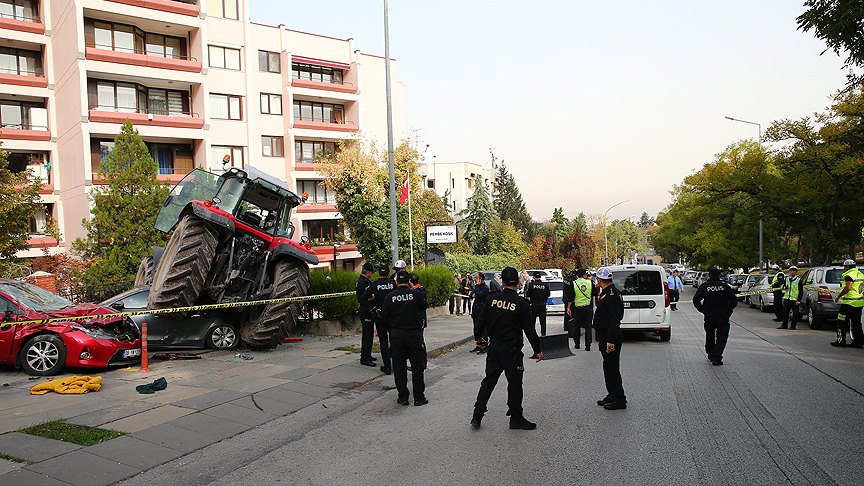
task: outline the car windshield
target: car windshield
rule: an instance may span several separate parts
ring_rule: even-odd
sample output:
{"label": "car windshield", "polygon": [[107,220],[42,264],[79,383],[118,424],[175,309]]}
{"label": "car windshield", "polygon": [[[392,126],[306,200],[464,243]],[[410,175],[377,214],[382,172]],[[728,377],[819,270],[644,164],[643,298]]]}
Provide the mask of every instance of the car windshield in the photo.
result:
{"label": "car windshield", "polygon": [[638,271],[637,270],[623,270],[613,271],[613,281],[617,289],[624,295],[661,295],[664,293],[662,280],[660,272],[656,271],[646,270]]}
{"label": "car windshield", "polygon": [[739,284],[743,283],[746,279],[746,276],[744,275],[735,275],[734,278],[735,283]]}
{"label": "car windshield", "polygon": [[21,283],[4,282],[0,284],[0,291],[12,297],[21,304],[33,310],[41,312],[58,310],[74,306],[72,302],[41,288],[21,282]]}

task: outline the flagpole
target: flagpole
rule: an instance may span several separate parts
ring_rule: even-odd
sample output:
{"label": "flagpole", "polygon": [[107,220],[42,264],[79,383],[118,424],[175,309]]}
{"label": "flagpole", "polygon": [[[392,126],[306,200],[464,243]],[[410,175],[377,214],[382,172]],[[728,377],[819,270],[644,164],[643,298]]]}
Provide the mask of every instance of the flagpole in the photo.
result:
{"label": "flagpole", "polygon": [[410,176],[410,164],[406,170],[407,181],[408,187],[407,186],[408,201],[407,199],[408,205],[409,239],[410,262],[412,272],[414,269],[413,240],[413,231],[412,218],[411,199]]}

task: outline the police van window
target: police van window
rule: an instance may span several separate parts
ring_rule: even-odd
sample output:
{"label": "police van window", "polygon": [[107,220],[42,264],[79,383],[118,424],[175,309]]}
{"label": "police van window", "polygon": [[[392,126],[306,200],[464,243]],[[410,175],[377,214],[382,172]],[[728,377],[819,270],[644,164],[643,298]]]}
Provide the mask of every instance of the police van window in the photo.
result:
{"label": "police van window", "polygon": [[663,295],[663,285],[660,272],[656,271],[638,271],[638,291],[640,295]]}
{"label": "police van window", "polygon": [[616,288],[624,295],[638,295],[638,287],[637,272],[634,270],[621,270],[613,272],[613,282]]}

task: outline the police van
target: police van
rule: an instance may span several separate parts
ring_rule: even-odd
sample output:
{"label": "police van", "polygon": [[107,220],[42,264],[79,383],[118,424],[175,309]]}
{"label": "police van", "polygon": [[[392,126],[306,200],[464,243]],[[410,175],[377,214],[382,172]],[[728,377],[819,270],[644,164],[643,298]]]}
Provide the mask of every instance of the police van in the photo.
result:
{"label": "police van", "polygon": [[666,272],[664,268],[658,265],[638,264],[640,265],[616,265],[607,267],[612,274],[614,284],[623,296],[625,310],[621,326],[621,330],[640,330],[651,331],[660,337],[661,341],[669,341],[671,337],[671,321],[670,298]]}

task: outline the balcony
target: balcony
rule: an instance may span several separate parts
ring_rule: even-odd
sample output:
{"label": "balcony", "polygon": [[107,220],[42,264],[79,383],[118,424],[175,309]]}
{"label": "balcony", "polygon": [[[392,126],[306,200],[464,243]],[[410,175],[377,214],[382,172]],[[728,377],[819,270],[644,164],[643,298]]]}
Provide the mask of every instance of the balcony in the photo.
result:
{"label": "balcony", "polygon": [[350,83],[346,82],[336,82],[332,81],[328,82],[322,81],[315,81],[308,79],[292,78],[291,87],[304,88],[344,93],[355,94],[358,92],[357,87]]}
{"label": "balcony", "polygon": [[[160,167],[157,175],[157,179],[162,182],[169,183],[173,185],[179,182],[194,169],[191,167],[176,167],[162,168]],[[108,183],[104,172],[93,172],[91,175],[93,185],[107,185]]]}
{"label": "balcony", "polygon": [[143,51],[138,51],[101,44],[92,44],[85,47],[85,58],[89,60],[98,61],[178,71],[201,73],[202,63],[192,56],[168,55],[162,56],[148,55]]}
{"label": "balcony", "polygon": [[15,124],[13,123],[2,123],[0,126],[0,139],[31,141],[51,141],[51,135],[47,126],[24,123]]}
{"label": "balcony", "polygon": [[349,121],[341,123],[317,121],[299,120],[294,119],[293,128],[298,129],[304,129],[321,130],[343,132],[356,132],[359,130],[357,126],[354,122]]}
{"label": "balcony", "polygon": [[36,14],[32,15],[13,13],[0,13],[0,29],[6,29],[37,34],[45,34],[45,28],[40,18]]}
{"label": "balcony", "polygon": [[44,75],[42,69],[29,70],[25,70],[5,68],[0,68],[0,84],[34,87],[46,88],[48,85],[47,79]]}
{"label": "balcony", "polygon": [[199,8],[196,0],[108,0],[113,2],[150,9],[157,10],[189,16],[196,17],[199,15]]}
{"label": "balcony", "polygon": [[204,120],[196,113],[167,113],[161,110],[157,111],[151,110],[120,110],[113,107],[95,106],[89,109],[89,121],[94,122],[123,124],[128,118],[136,126],[152,126],[201,129],[204,125]]}
{"label": "balcony", "polygon": [[296,213],[300,214],[305,213],[323,213],[336,212],[339,210],[335,204],[302,204],[296,208]]}

